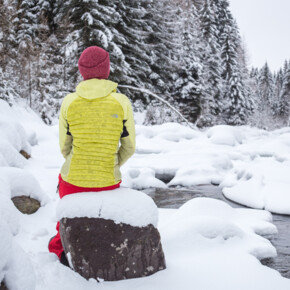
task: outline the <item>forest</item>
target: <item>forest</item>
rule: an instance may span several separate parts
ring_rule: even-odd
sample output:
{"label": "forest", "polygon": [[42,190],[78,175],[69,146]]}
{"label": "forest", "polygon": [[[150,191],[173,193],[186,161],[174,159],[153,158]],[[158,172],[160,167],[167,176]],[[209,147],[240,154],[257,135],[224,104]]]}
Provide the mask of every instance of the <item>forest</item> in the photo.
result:
{"label": "forest", "polygon": [[[185,118],[195,125],[201,128],[219,124],[256,126],[265,129],[272,129],[289,126],[290,76],[290,61],[286,59],[280,70],[272,72],[267,63],[261,68],[249,68],[246,46],[241,37],[238,26],[229,8],[229,0],[165,0],[161,1],[143,0],[71,0],[67,1],[53,0],[0,0],[1,17],[0,22],[0,98],[6,100],[10,105],[22,99],[49,124],[57,117],[62,99],[68,93],[73,91],[78,82],[82,80],[77,67],[78,58],[86,47],[96,45],[105,49],[110,53],[111,65],[110,79],[120,84],[148,90],[156,94],[179,110]],[[145,124],[155,124],[170,121],[178,121],[178,116],[162,103],[154,99],[145,92],[127,89],[119,89],[131,99],[135,111],[146,111]]]}

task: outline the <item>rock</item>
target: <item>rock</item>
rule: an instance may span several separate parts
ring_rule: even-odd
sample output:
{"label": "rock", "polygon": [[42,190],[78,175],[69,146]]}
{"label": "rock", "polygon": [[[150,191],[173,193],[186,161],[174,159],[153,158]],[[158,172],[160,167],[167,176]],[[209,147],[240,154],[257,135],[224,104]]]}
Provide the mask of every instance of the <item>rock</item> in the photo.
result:
{"label": "rock", "polygon": [[40,202],[37,200],[36,199],[25,196],[15,196],[17,197],[13,197],[12,200],[15,206],[18,210],[24,214],[32,214],[36,212],[40,207]]}
{"label": "rock", "polygon": [[60,233],[65,252],[74,270],[87,279],[92,278],[97,279],[101,278],[107,281],[111,281],[148,276],[160,270],[165,269],[165,259],[158,230],[152,224],[142,227],[137,227],[123,223],[116,224],[113,220],[100,218],[74,217],[76,218],[62,218],[60,222]]}
{"label": "rock", "polygon": [[0,286],[0,290],[8,290],[8,289],[5,284],[4,282],[1,282]]}
{"label": "rock", "polygon": [[23,157],[25,157],[27,159],[31,158],[31,154],[30,156],[26,151],[22,150],[19,152]]}

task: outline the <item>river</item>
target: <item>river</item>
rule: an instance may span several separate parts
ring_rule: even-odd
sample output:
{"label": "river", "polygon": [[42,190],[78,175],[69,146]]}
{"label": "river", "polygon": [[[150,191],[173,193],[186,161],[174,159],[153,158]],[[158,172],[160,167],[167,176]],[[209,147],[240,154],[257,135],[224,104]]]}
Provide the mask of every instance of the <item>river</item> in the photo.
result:
{"label": "river", "polygon": [[[223,196],[221,188],[213,185],[202,185],[188,188],[169,188],[165,189],[157,188],[150,188],[143,191],[153,198],[158,207],[163,208],[178,208],[187,201],[193,198],[200,197],[207,197],[222,200],[233,207],[245,207],[227,199]],[[277,256],[274,258],[265,259],[261,261],[262,264],[272,268],[280,272],[283,277],[290,278],[290,216],[273,214],[273,222],[276,226],[278,230],[278,234],[264,236],[268,238],[275,247],[277,251]]]}

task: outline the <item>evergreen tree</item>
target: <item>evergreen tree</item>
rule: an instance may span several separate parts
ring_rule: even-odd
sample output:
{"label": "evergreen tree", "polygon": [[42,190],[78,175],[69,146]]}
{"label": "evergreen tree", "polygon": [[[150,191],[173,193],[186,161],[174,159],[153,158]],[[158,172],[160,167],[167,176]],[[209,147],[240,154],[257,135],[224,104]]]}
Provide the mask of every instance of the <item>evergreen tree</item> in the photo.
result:
{"label": "evergreen tree", "polygon": [[218,42],[218,32],[214,5],[214,1],[210,0],[205,0],[202,4],[199,13],[199,18],[201,31],[201,35],[204,43],[203,48],[203,52],[201,52],[201,61],[203,65],[203,68],[201,76],[204,80],[204,86],[203,93],[204,105],[203,114],[210,114],[215,117],[216,121],[218,116],[221,112],[223,106],[222,102],[223,86],[223,82],[221,76],[221,62],[220,53],[221,49]]}
{"label": "evergreen tree", "polygon": [[246,124],[248,118],[250,105],[248,102],[248,96],[243,81],[241,77],[241,72],[235,67],[230,77],[229,82],[230,84],[228,88],[227,92],[225,96],[228,101],[225,111],[225,117],[227,117],[226,123],[230,125],[242,125]]}
{"label": "evergreen tree", "polygon": [[16,60],[15,39],[15,34],[13,24],[13,19],[15,12],[15,6],[13,1],[7,0],[0,0],[0,16],[1,14],[0,23],[0,98],[5,100],[11,105],[19,96],[15,90],[17,86],[16,77],[16,65],[18,65]]}
{"label": "evergreen tree", "polygon": [[267,63],[265,63],[265,64],[261,69],[259,75],[259,96],[263,105],[263,106],[267,106],[271,107],[274,97],[274,83],[273,76]]}
{"label": "evergreen tree", "polygon": [[[116,1],[116,8],[120,15],[119,21],[114,25],[113,29],[114,39],[117,45],[120,49],[120,54],[122,54],[122,58],[126,60],[126,63],[117,63],[117,67],[119,71],[118,78],[117,78],[121,83],[139,87],[144,87],[155,92],[159,92],[157,87],[161,78],[160,76],[153,72],[152,63],[154,55],[152,55],[155,47],[151,42],[152,40],[152,28],[155,24],[151,17],[152,17],[153,3],[149,1],[145,0],[134,1],[130,0],[125,1]],[[132,92],[128,90],[123,91],[135,101],[138,99],[144,103],[148,103],[147,96],[141,93]]]}
{"label": "evergreen tree", "polygon": [[253,111],[253,104],[250,95],[250,89],[246,86],[245,71],[245,64],[240,62],[244,58],[241,58],[241,41],[239,35],[238,28],[235,22],[229,17],[225,23],[223,33],[221,37],[221,41],[223,45],[221,54],[223,71],[222,74],[225,84],[225,89],[224,96],[225,104],[224,106],[225,110],[224,119],[226,123],[236,125],[246,124],[247,118]]}
{"label": "evergreen tree", "polygon": [[285,122],[284,124],[289,122],[290,112],[290,65],[285,60],[284,69],[284,73],[281,91],[279,101],[278,112],[280,116],[284,117],[286,121]]}
{"label": "evergreen tree", "polygon": [[284,75],[282,69],[281,69],[275,74],[274,79],[274,94],[275,98],[273,104],[273,110],[275,115],[280,115],[280,98],[281,92],[283,85],[283,79]]}
{"label": "evergreen tree", "polygon": [[175,101],[180,110],[189,121],[194,122],[197,120],[201,113],[201,100],[200,65],[200,47],[201,45],[198,40],[198,28],[199,23],[196,8],[192,0],[182,0],[178,3],[182,8],[180,18],[180,26],[179,30],[181,38],[180,42],[182,49],[180,55],[180,64],[176,74],[177,74],[174,91]]}

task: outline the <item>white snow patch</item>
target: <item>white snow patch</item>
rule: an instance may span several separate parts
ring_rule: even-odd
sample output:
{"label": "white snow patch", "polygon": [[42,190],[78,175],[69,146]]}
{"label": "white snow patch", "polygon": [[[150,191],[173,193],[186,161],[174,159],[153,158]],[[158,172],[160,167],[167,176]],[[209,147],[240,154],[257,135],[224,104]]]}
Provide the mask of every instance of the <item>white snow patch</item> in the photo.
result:
{"label": "white snow patch", "polygon": [[0,186],[0,194],[6,194],[11,198],[16,196],[20,196],[22,195],[31,197],[36,199],[43,205],[48,202],[49,198],[43,191],[40,186],[37,180],[28,172],[22,169],[17,168],[5,167],[0,167],[0,184],[3,186]]}
{"label": "white snow patch", "polygon": [[236,172],[236,182],[230,187],[223,188],[223,192],[226,197],[239,203],[255,208],[266,209],[270,211],[282,214],[290,214],[290,180],[289,176],[290,168],[290,161],[280,162],[273,157],[264,158],[258,157],[256,159],[243,163]]}
{"label": "white snow patch", "polygon": [[57,208],[57,219],[68,218],[82,217],[97,218],[110,219],[117,223],[123,223],[138,227],[143,227],[151,224],[156,227],[158,222],[158,212],[157,207],[154,202],[149,196],[142,192],[123,187],[109,191],[94,192],[71,194],[73,195],[68,195],[61,199]]}
{"label": "white snow patch", "polygon": [[124,176],[127,176],[124,180],[123,185],[130,188],[141,189],[153,187],[160,188],[166,188],[166,184],[160,180],[155,177],[155,172],[153,169],[149,168],[131,168],[126,171],[123,172]]}
{"label": "white snow patch", "polygon": [[237,127],[230,126],[224,125],[220,125],[210,128],[207,132],[207,136],[213,144],[222,145],[234,146],[238,144],[241,144],[243,140],[243,136],[241,128]]}

